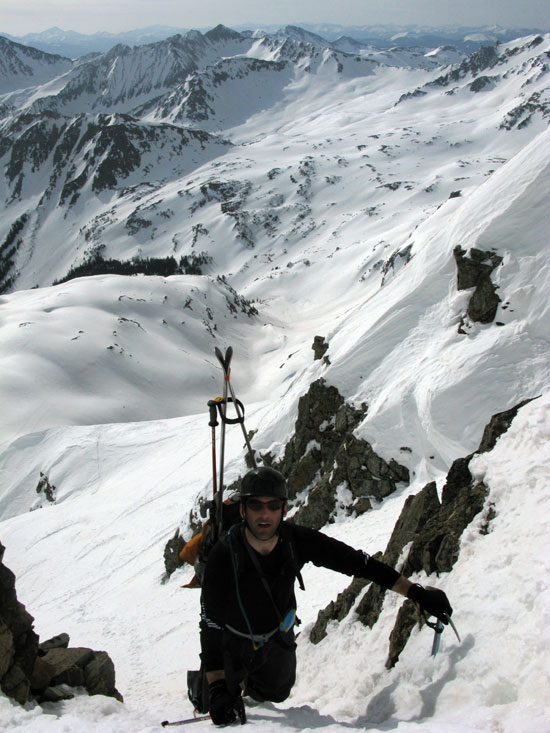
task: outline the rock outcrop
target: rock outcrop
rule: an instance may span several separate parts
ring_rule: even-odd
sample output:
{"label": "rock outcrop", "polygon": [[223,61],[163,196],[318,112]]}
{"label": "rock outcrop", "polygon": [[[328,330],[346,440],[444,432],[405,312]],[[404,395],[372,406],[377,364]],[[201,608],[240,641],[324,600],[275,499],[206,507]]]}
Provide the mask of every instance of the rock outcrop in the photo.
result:
{"label": "rock outcrop", "polygon": [[0,543],[0,687],[5,694],[18,702],[23,703],[28,699],[30,692],[30,679],[33,672],[34,662],[37,656],[39,640],[33,629],[33,617],[26,611],[25,606],[18,601],[15,588],[15,576],[3,563],[4,547]]}
{"label": "rock outcrop", "polygon": [[[457,266],[457,284],[458,290],[474,289],[467,308],[467,317],[471,321],[486,324],[494,321],[500,299],[491,280],[491,273],[502,263],[502,258],[493,251],[486,252],[473,248],[469,250],[469,257],[466,257],[466,252],[458,245],[454,250],[454,255]],[[459,329],[459,333],[467,333],[464,329],[466,322],[466,317],[463,317]]]}
{"label": "rock outcrop", "polygon": [[33,628],[34,619],[17,599],[14,573],[2,563],[5,549],[0,543],[0,688],[5,695],[21,704],[34,700],[38,702],[56,702],[74,697],[72,689],[77,687],[86,689],[90,695],[100,694],[112,697],[122,701],[122,697],[115,687],[115,669],[112,661],[106,651],[94,651],[88,648],[69,648],[69,635],[61,634],[41,643]]}
{"label": "rock outcrop", "polygon": [[314,351],[314,360],[319,360],[323,358],[328,359],[325,355],[329,348],[329,344],[328,344],[323,336],[317,335],[314,339],[312,346],[312,350]]}
{"label": "rock outcrop", "polygon": [[[489,530],[489,525],[495,509],[486,502],[490,491],[484,484],[474,481],[469,469],[469,462],[475,454],[492,450],[499,436],[507,430],[519,409],[530,400],[526,400],[511,409],[493,416],[485,429],[481,442],[476,452],[454,461],[448,473],[440,501],[435,483],[429,483],[417,494],[407,498],[381,560],[394,567],[407,546],[407,553],[399,571],[407,577],[422,570],[428,575],[450,572],[459,555],[461,536],[464,530],[479,513],[486,510],[486,521],[480,530],[485,535]],[[316,644],[325,637],[328,623],[333,620],[342,620],[355,605],[355,613],[361,622],[370,627],[376,623],[381,611],[386,590],[372,583],[358,604],[357,600],[370,581],[355,579],[337,598],[321,611],[310,633],[310,640]],[[391,635],[387,667],[394,666],[409,637],[411,630],[419,620],[413,602],[406,600],[401,608]]]}
{"label": "rock outcrop", "polygon": [[[392,459],[387,462],[376,454],[368,442],[356,436],[353,432],[367,414],[367,406],[363,405],[359,408],[346,403],[336,388],[320,379],[312,383],[307,393],[300,398],[294,435],[287,445],[282,461],[272,464],[287,477],[291,497],[299,507],[292,521],[318,529],[333,520],[337,511],[358,516],[371,508],[371,499],[380,500],[392,493],[400,482],[409,483],[409,470]],[[264,460],[269,463],[269,456],[264,456]]]}

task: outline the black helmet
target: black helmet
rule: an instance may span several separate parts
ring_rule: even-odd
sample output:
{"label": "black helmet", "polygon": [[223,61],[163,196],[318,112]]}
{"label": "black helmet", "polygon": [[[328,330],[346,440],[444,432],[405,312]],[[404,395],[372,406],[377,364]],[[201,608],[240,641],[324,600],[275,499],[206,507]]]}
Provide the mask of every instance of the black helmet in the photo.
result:
{"label": "black helmet", "polygon": [[258,467],[247,472],[241,481],[240,492],[241,499],[245,499],[250,497],[265,496],[288,500],[288,494],[286,481],[283,475],[278,471],[270,467]]}

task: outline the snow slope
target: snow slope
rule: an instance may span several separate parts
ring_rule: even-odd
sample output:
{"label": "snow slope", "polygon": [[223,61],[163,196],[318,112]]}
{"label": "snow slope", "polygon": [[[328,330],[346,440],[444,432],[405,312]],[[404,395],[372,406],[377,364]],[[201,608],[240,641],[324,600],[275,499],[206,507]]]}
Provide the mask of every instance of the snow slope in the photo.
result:
{"label": "snow slope", "polygon": [[[17,573],[19,597],[36,616],[36,631],[45,639],[63,629],[71,635],[72,643],[108,649],[117,667],[117,685],[125,697],[125,703],[83,696],[55,707],[23,709],[0,697],[0,721],[9,730],[154,731],[161,720],[186,716],[190,711],[185,699],[185,670],[196,666],[198,650],[198,592],[179,588],[190,579],[190,570],[177,571],[165,585],[161,584],[163,544],[173,528],[174,516],[185,513],[207,481],[207,429],[203,416],[163,422],[51,431],[39,444],[20,446],[20,460],[44,461],[57,454],[56,478],[63,489],[56,504],[2,522],[2,539],[7,547],[5,562]],[[387,638],[400,602],[397,596],[388,597],[376,630],[369,631],[350,618],[340,625],[333,621],[327,638],[313,647],[306,634],[317,610],[346,585],[346,579],[314,567],[304,573],[306,591],[298,598],[303,625],[298,645],[298,682],[290,699],[282,705],[251,707],[248,720],[269,730],[350,729],[421,731],[545,731],[550,721],[546,699],[549,598],[547,553],[550,400],[547,395],[524,407],[493,453],[475,459],[475,476],[488,482],[496,515],[487,534],[479,532],[487,517],[478,517],[466,531],[459,559],[450,576],[429,580],[445,590],[452,600],[461,643],[445,630],[439,656],[430,658],[431,632],[415,631],[396,668],[386,672]],[[357,546],[378,549],[389,536],[404,497],[394,495],[373,512],[331,527],[329,533]],[[240,442],[233,435],[229,446],[231,459],[240,453]]]}
{"label": "snow slope", "polygon": [[[449,83],[423,86],[437,75],[413,69],[378,69],[363,77],[334,76],[329,57],[311,74],[297,71],[270,109],[255,109],[245,124],[224,130],[233,146],[178,177],[163,161],[153,190],[140,185],[137,171],[130,192],[124,186],[93,195],[90,187],[75,206],[59,210],[54,198],[39,211],[23,289],[0,296],[0,390],[4,415],[0,436],[0,538],[6,547],[5,562],[17,575],[17,588],[42,640],[66,630],[73,644],[109,651],[125,702],[80,696],[59,706],[21,708],[0,696],[0,727],[23,731],[154,731],[164,719],[188,716],[184,674],[198,662],[198,594],[179,587],[190,578],[190,568],[178,571],[164,583],[163,549],[178,526],[189,537],[189,511],[210,489],[210,436],[205,402],[221,391],[221,375],[213,357],[214,346],[234,346],[233,384],[247,408],[246,425],[257,449],[280,455],[293,431],[298,399],[319,376],[336,386],[348,400],[369,405],[358,431],[385,458],[408,464],[412,482],[357,519],[346,518],[326,527],[327,532],[369,552],[383,551],[406,498],[432,479],[440,484],[452,461],[475,450],[490,416],[531,397],[493,452],[474,458],[475,474],[490,487],[488,506],[465,532],[458,562],[449,576],[414,579],[442,587],[452,600],[461,643],[446,629],[438,657],[430,658],[431,631],[415,630],[395,669],[385,670],[389,634],[402,598],[388,594],[380,621],[369,631],[350,616],[313,647],[307,633],[319,610],[348,585],[348,579],[317,568],[305,569],[306,593],[300,593],[299,679],[288,702],[249,708],[250,724],[269,730],[478,731],[521,733],[549,730],[547,649],[550,596],[548,580],[550,373],[549,283],[547,218],[550,182],[550,140],[543,106],[521,112],[531,123],[500,127],[535,88],[545,100],[547,85],[529,39],[511,45],[496,81],[483,92],[471,93],[471,71]],[[99,276],[49,286],[85,245],[104,245],[107,257],[190,253],[191,230],[214,260],[208,275],[162,277]],[[457,331],[472,291],[458,292],[453,249],[495,250],[504,260],[491,276],[499,288],[498,324],[465,323],[466,334]],[[244,471],[243,437],[236,427],[227,434],[227,482]],[[44,164],[42,184],[29,177],[29,198],[5,204],[14,219],[40,198],[52,171]],[[317,333],[327,337],[329,364],[313,360],[312,341]],[[156,230],[129,236],[126,221],[148,216]],[[43,472],[55,487],[53,505],[35,490]],[[37,275],[46,277],[43,288],[31,289]]]}

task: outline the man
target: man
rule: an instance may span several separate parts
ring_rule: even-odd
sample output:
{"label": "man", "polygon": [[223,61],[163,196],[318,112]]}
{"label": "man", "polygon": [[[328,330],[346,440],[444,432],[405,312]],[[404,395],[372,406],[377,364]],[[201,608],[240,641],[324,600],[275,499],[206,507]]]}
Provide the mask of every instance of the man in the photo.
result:
{"label": "man", "polygon": [[307,561],[352,576],[363,577],[413,600],[427,613],[447,623],[453,611],[444,592],[414,584],[389,566],[374,559],[364,553],[314,530],[286,523],[288,493],[285,478],[277,471],[266,466],[250,470],[242,480],[240,490],[242,523],[233,526],[225,537],[212,548],[207,560],[201,595],[201,650],[202,668],[208,684],[209,710],[213,724],[226,725],[235,721],[238,713],[243,718],[242,693],[258,701],[281,702],[287,698],[295,681],[296,659],[293,625],[296,606],[294,583],[297,578],[301,581],[300,569]]}

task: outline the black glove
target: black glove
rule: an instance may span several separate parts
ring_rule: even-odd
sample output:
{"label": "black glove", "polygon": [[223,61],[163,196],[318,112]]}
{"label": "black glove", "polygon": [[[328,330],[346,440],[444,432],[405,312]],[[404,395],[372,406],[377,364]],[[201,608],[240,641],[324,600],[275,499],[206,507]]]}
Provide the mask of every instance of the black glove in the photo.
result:
{"label": "black glove", "polygon": [[212,722],[216,725],[227,725],[236,721],[236,713],[235,709],[237,702],[235,696],[231,695],[223,678],[214,682],[209,685],[209,711]]}
{"label": "black glove", "polygon": [[446,594],[441,590],[430,587],[425,588],[418,584],[413,584],[407,594],[407,598],[418,604],[421,610],[427,614],[435,616],[445,624],[449,624],[449,619],[453,611]]}

